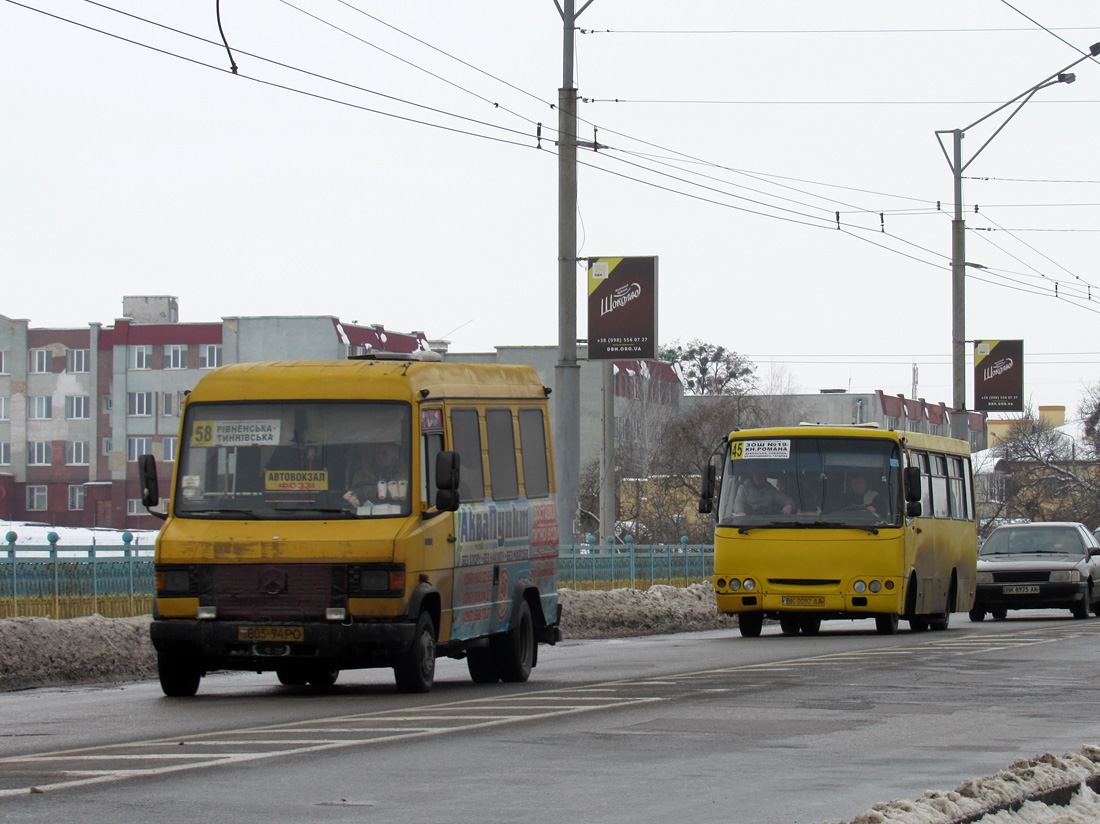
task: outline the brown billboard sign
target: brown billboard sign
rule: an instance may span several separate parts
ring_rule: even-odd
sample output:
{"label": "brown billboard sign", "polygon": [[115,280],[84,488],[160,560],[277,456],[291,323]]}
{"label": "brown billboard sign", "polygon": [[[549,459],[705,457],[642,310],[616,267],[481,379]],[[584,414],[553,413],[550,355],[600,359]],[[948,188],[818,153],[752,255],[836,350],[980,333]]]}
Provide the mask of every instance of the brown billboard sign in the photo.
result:
{"label": "brown billboard sign", "polygon": [[1023,394],[1023,340],[975,340],[974,361],[975,411],[1020,412],[1024,411]]}
{"label": "brown billboard sign", "polygon": [[657,257],[604,257],[588,259],[588,359],[653,359],[657,357]]}

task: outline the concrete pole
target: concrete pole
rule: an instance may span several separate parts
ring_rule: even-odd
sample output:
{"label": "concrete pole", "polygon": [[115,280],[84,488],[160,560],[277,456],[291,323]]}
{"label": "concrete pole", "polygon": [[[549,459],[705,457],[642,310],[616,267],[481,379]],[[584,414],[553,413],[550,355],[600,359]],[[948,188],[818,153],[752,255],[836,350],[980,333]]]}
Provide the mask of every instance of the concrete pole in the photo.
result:
{"label": "concrete pole", "polygon": [[956,129],[953,133],[954,217],[952,221],[952,377],[953,394],[952,401],[952,438],[969,440],[969,422],[966,407],[965,348],[965,222],[963,218],[962,183],[962,142],[964,131]]}
{"label": "concrete pole", "polygon": [[603,360],[602,365],[602,392],[603,398],[600,474],[599,535],[600,545],[606,545],[609,538],[614,538],[617,518],[615,455],[615,436],[614,402],[615,392],[614,360]]}
{"label": "concrete pole", "polygon": [[559,336],[558,359],[555,369],[555,454],[559,540],[562,545],[575,544],[574,527],[577,504],[580,468],[580,367],[577,361],[577,169],[576,164],[577,92],[573,84],[573,50],[576,14],[573,0],[564,0],[561,10],[563,21],[563,82],[558,95],[559,120],[558,135],[558,304]]}

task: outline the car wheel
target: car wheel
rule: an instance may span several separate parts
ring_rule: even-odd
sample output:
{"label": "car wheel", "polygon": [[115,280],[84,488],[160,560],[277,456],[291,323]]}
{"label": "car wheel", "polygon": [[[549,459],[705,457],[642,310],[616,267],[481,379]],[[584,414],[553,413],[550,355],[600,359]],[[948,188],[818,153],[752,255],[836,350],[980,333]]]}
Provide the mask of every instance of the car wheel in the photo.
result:
{"label": "car wheel", "polygon": [[738,621],[741,637],[750,638],[760,637],[763,623],[763,613],[759,612],[747,612],[738,614]]}
{"label": "car wheel", "polygon": [[994,620],[1001,621],[1006,620],[1007,616],[1007,609],[995,609],[991,610],[991,614]]}
{"label": "car wheel", "polygon": [[1083,601],[1078,603],[1073,604],[1070,609],[1072,616],[1076,619],[1087,619],[1089,611],[1087,601]]}
{"label": "car wheel", "polygon": [[979,622],[983,621],[986,615],[986,610],[976,607],[970,610],[968,614],[971,621],[974,622]]}

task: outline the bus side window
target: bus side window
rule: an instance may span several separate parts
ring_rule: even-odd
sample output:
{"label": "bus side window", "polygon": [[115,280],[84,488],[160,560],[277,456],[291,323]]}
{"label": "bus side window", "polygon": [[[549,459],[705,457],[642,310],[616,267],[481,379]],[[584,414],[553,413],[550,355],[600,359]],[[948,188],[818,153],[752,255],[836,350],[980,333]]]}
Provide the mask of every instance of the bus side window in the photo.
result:
{"label": "bus side window", "polygon": [[421,500],[430,504],[433,500],[433,494],[436,488],[435,480],[436,457],[443,449],[443,435],[439,432],[425,433],[422,438],[421,471]]}
{"label": "bus side window", "polygon": [[948,457],[948,464],[949,484],[951,511],[951,517],[955,519],[968,520],[969,514],[965,494],[963,475],[963,461],[957,457]]}
{"label": "bus side window", "polygon": [[525,494],[528,498],[545,497],[549,494],[549,477],[544,423],[542,410],[529,408],[519,410],[520,435]]}
{"label": "bus side window", "polygon": [[488,442],[489,476],[492,500],[508,500],[517,498],[519,494],[514,431],[511,410],[504,408],[491,408],[486,411],[486,434]]}
{"label": "bus side window", "polygon": [[933,464],[932,469],[933,511],[936,518],[945,519],[950,517],[947,472],[947,461],[944,455],[935,454],[931,456]]}
{"label": "bus side window", "polygon": [[913,454],[916,464],[919,468],[921,473],[921,499],[922,511],[925,517],[932,517],[934,512],[934,505],[930,472],[929,458],[927,454],[918,452]]}
{"label": "bus side window", "polygon": [[460,470],[459,501],[463,503],[484,500],[485,491],[478,410],[471,408],[451,409],[450,417],[453,445],[453,449],[459,454]]}

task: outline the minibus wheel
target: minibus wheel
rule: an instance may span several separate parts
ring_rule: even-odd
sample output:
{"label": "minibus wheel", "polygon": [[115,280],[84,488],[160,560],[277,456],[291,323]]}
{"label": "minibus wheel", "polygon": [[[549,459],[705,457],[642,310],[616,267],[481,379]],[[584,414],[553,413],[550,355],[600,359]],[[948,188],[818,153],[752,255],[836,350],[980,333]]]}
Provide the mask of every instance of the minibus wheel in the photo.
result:
{"label": "minibus wheel", "polygon": [[806,635],[816,635],[820,630],[821,622],[821,618],[803,616],[799,618],[799,623],[801,631]]}
{"label": "minibus wheel", "polygon": [[426,693],[430,691],[434,680],[436,643],[435,638],[435,630],[431,615],[426,611],[420,613],[415,627],[413,641],[410,647],[393,667],[397,689],[403,693]]}
{"label": "minibus wheel", "polygon": [[491,639],[490,650],[496,647],[496,658],[501,680],[507,683],[527,682],[534,664],[535,643],[534,625],[530,607],[526,600],[520,599],[513,626],[504,634]]}
{"label": "minibus wheel", "polygon": [[875,620],[876,624],[876,630],[878,634],[893,635],[897,633],[898,627],[898,617],[895,613],[890,615],[884,615],[876,616]]}
{"label": "minibus wheel", "polygon": [[780,624],[781,630],[784,635],[796,635],[800,632],[801,628],[800,622],[797,616],[789,615],[780,616]]}
{"label": "minibus wheel", "polygon": [[493,650],[487,647],[468,649],[467,656],[467,663],[471,678],[475,683],[490,684],[500,680],[500,673]]}
{"label": "minibus wheel", "polygon": [[197,693],[202,675],[201,669],[196,665],[186,660],[174,660],[161,653],[158,657],[158,676],[164,694],[169,697],[191,697]]}
{"label": "minibus wheel", "polygon": [[282,685],[289,686],[304,686],[308,680],[307,674],[303,670],[295,668],[281,668],[276,670],[276,674],[279,681]]}
{"label": "minibus wheel", "polygon": [[741,637],[752,638],[758,637],[761,633],[763,622],[763,612],[744,612],[738,614],[738,621]]}
{"label": "minibus wheel", "polygon": [[336,683],[340,671],[336,668],[329,668],[324,666],[311,670],[307,674],[307,679],[309,684],[316,688],[327,688],[332,686]]}

